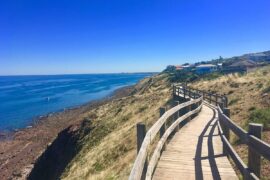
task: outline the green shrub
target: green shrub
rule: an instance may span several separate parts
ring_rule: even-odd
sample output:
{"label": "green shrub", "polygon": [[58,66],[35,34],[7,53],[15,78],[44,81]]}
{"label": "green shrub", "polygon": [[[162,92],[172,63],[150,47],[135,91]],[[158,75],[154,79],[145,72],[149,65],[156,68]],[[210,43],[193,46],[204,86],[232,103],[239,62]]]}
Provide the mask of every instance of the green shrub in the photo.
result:
{"label": "green shrub", "polygon": [[264,84],[260,83],[258,85],[257,83],[257,88],[260,89],[264,86],[262,85]]}
{"label": "green shrub", "polygon": [[239,84],[235,82],[232,82],[230,85],[230,87],[235,88],[239,88]]}
{"label": "green shrub", "polygon": [[170,78],[170,81],[173,82],[191,82],[196,80],[200,77],[192,71],[188,71],[182,70],[180,71],[176,71],[172,73],[169,74]]}
{"label": "green shrub", "polygon": [[257,108],[253,106],[249,108],[248,111],[253,111]]}
{"label": "green shrub", "polygon": [[94,165],[94,170],[97,172],[99,172],[103,170],[104,168],[104,166],[98,162],[97,161]]}
{"label": "green shrub", "polygon": [[138,113],[145,111],[148,107],[147,106],[143,106],[138,109]]}
{"label": "green shrub", "polygon": [[236,103],[241,99],[239,98],[234,98],[236,99],[232,99],[229,103],[228,105],[232,105]]}
{"label": "green shrub", "polygon": [[213,72],[215,73],[205,74],[202,78],[202,79],[207,80],[213,80],[218,78],[222,76],[223,76],[223,74],[218,72]]}
{"label": "green shrub", "polygon": [[263,93],[269,93],[270,91],[270,86],[266,87],[263,91]]}
{"label": "green shrub", "polygon": [[265,129],[268,129],[270,126],[270,108],[266,108],[268,109],[255,109],[255,110],[251,112],[249,119],[249,122],[256,123],[264,124],[263,125]]}

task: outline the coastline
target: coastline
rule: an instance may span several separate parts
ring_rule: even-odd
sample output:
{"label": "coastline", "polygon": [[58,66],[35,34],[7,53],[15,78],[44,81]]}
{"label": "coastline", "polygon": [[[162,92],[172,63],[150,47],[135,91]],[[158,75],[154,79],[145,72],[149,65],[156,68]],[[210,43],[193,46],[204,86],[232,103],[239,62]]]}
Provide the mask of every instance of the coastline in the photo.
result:
{"label": "coastline", "polygon": [[66,109],[66,110],[58,112],[48,114],[39,118],[33,119],[33,122],[28,127],[17,130],[4,135],[0,133],[0,179],[25,179],[31,170],[34,164],[37,159],[43,152],[50,143],[55,139],[59,132],[70,126],[75,124],[81,122],[84,114],[88,111],[103,105],[116,99],[125,97],[132,94],[135,89],[133,84],[129,86],[125,86],[115,90],[110,94],[105,97],[98,100],[94,100],[82,105]]}

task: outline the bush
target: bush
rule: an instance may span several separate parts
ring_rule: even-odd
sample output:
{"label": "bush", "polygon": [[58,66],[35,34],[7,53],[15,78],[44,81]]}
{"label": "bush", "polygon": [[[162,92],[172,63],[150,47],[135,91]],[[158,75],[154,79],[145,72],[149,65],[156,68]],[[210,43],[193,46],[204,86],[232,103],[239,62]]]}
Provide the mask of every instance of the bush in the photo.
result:
{"label": "bush", "polygon": [[213,80],[218,78],[222,76],[223,76],[223,74],[218,72],[213,72],[215,73],[206,74],[201,78],[204,80]]}
{"label": "bush", "polygon": [[198,79],[199,77],[198,75],[191,71],[188,71],[182,70],[180,71],[176,71],[170,74],[170,81],[173,82],[191,82]]}
{"label": "bush", "polygon": [[236,103],[241,99],[239,98],[235,98],[237,99],[232,99],[229,103],[228,105],[232,105]]}
{"label": "bush", "polygon": [[270,86],[266,87],[263,91],[263,93],[269,93],[270,91]]}
{"label": "bush", "polygon": [[270,126],[270,108],[266,108],[268,109],[255,109],[255,110],[251,112],[249,119],[249,122],[256,123],[258,123],[263,124],[264,128],[264,129],[268,129]]}
{"label": "bush", "polygon": [[143,106],[138,109],[138,113],[140,113],[144,111],[148,108],[147,106]]}

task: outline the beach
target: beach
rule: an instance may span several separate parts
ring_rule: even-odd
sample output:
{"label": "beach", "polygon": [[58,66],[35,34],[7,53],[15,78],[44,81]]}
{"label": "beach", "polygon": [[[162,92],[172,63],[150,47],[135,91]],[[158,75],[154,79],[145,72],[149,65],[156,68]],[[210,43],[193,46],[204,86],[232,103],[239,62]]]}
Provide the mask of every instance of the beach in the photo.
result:
{"label": "beach", "polygon": [[63,112],[52,113],[40,118],[36,120],[29,126],[25,128],[7,134],[1,133],[2,137],[0,141],[0,180],[11,179],[25,179],[32,169],[34,164],[37,159],[44,151],[56,137],[60,132],[69,127],[73,127],[74,130],[78,124],[78,127],[80,123],[83,119],[86,112],[99,106],[101,106],[116,99],[124,97],[130,95],[134,90],[133,86],[129,86],[113,91],[115,92],[105,98],[96,101],[92,101],[84,105],[62,111]]}

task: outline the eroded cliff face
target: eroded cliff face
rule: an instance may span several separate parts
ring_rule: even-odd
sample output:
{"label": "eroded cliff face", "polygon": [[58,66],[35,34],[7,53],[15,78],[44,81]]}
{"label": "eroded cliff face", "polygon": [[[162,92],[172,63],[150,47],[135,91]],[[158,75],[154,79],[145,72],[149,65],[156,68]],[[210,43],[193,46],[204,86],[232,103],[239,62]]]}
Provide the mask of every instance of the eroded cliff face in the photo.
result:
{"label": "eroded cliff face", "polygon": [[78,142],[80,138],[91,132],[91,121],[84,119],[82,123],[70,126],[59,133],[55,140],[47,148],[43,154],[39,157],[34,166],[34,167],[28,177],[28,179],[33,180],[47,180],[58,179],[67,165],[72,159],[80,149],[81,147]]}

